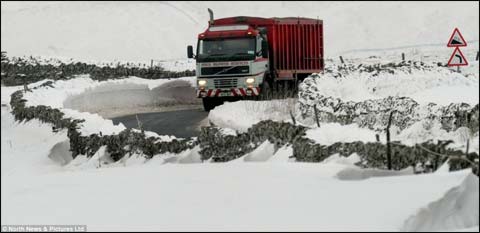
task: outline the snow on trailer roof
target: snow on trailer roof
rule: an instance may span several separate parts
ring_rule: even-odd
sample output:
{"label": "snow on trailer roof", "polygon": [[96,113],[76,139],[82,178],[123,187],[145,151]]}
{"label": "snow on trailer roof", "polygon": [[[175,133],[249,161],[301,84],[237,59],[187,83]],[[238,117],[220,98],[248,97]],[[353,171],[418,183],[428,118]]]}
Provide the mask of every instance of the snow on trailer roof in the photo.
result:
{"label": "snow on trailer roof", "polygon": [[304,24],[323,24],[323,20],[300,17],[286,17],[278,18],[280,17],[268,18],[255,17],[245,16],[238,16],[234,17],[231,17],[218,19],[214,20],[213,25],[236,25],[240,24],[257,25],[261,25],[284,24],[297,24],[299,23]]}
{"label": "snow on trailer roof", "polygon": [[224,26],[212,26],[207,30],[214,32],[219,31],[223,31],[240,30],[246,30],[250,27],[247,25],[228,25]]}

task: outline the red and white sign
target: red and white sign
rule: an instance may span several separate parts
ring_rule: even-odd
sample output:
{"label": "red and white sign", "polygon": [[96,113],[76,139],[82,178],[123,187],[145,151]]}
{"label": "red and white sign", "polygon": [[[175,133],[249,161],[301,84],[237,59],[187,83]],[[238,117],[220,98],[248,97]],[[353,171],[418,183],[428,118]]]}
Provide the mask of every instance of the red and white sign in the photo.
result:
{"label": "red and white sign", "polygon": [[456,47],[448,62],[448,66],[467,66],[468,64],[468,62],[465,57],[461,51],[458,47]]}
{"label": "red and white sign", "polygon": [[467,43],[458,29],[459,28],[455,28],[448,42],[447,47],[463,47],[467,46]]}

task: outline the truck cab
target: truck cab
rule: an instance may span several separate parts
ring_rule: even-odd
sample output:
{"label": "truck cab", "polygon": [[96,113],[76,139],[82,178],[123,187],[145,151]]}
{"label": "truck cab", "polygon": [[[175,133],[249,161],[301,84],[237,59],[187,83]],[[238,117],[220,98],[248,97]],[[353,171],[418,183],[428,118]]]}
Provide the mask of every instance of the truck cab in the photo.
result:
{"label": "truck cab", "polygon": [[[261,85],[265,76],[269,69],[268,58],[268,40],[267,35],[260,30],[247,25],[223,25],[217,26],[211,25],[206,31],[198,35],[198,39],[196,55],[197,97],[202,98],[205,110],[208,111],[218,104],[219,97],[252,97],[259,96],[261,91]],[[190,51],[188,56],[193,58],[193,54]]]}

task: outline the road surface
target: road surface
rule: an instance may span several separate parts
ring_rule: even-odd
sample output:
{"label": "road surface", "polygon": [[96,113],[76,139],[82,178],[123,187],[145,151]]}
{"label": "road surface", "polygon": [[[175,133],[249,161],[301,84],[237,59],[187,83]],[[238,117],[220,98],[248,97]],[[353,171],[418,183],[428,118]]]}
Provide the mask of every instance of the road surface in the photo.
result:
{"label": "road surface", "polygon": [[[206,112],[202,109],[191,109],[187,110],[183,110],[164,112],[142,113],[137,114],[139,119],[143,125],[144,129],[147,131],[153,131],[160,135],[172,135],[181,138],[195,137],[199,135],[201,125],[209,124],[207,118],[209,112]],[[128,128],[138,128],[137,120],[134,113],[134,115],[123,116],[115,118],[112,118],[113,123],[116,124],[123,123]]]}

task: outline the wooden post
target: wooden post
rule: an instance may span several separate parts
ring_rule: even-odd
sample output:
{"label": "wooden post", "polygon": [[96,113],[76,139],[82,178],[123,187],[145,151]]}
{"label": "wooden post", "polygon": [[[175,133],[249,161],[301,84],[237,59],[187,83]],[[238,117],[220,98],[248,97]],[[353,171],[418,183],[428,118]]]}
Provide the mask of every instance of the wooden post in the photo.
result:
{"label": "wooden post", "polygon": [[380,142],[380,138],[379,134],[374,135],[376,136],[376,141],[379,142]]}
{"label": "wooden post", "polygon": [[468,159],[469,147],[469,141],[471,140],[467,139],[466,150],[466,154],[465,154]]}
{"label": "wooden post", "polygon": [[150,68],[153,69],[153,59],[151,59],[151,63]]}
{"label": "wooden post", "polygon": [[400,54],[402,55],[402,61],[405,61],[405,53]]}
{"label": "wooden post", "polygon": [[291,110],[290,111],[290,115],[292,119],[294,125],[296,125],[296,121],[294,116]]}
{"label": "wooden post", "polygon": [[141,130],[142,135],[144,132],[143,124],[142,123],[139,119],[137,114],[135,115],[136,117],[137,123],[139,130]]}
{"label": "wooden post", "polygon": [[342,64],[344,64],[344,61],[342,56],[339,56],[340,59]]}
{"label": "wooden post", "polygon": [[320,127],[320,125],[318,117],[318,112],[316,107],[316,103],[314,106],[315,119],[318,127]]}
{"label": "wooden post", "polygon": [[392,120],[392,118],[394,111],[391,111],[390,114],[386,130],[387,148],[387,164],[388,170],[392,170],[391,150],[390,135],[390,128]]}

